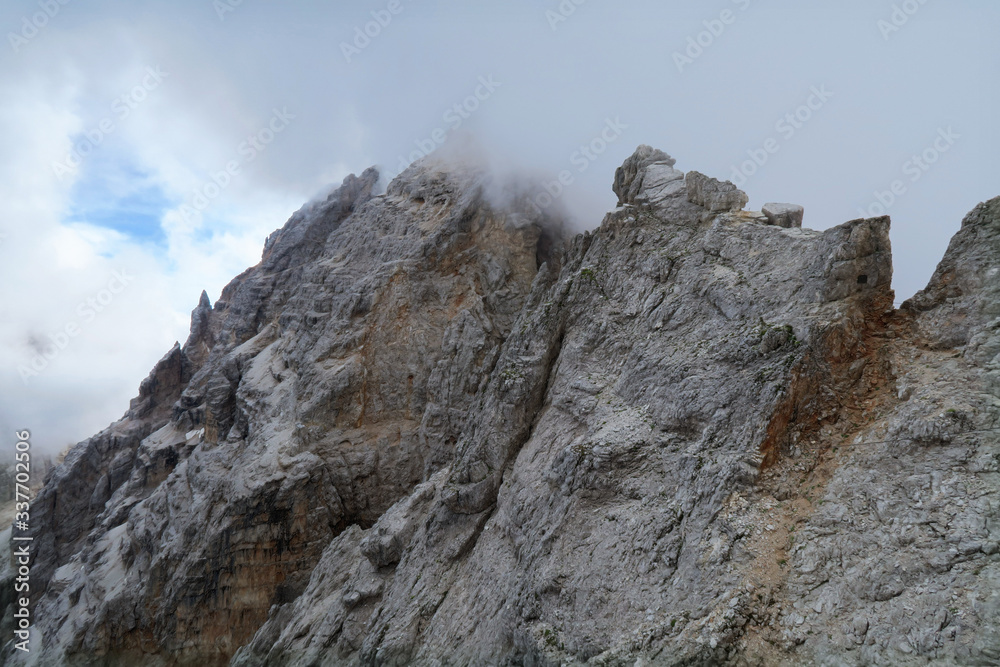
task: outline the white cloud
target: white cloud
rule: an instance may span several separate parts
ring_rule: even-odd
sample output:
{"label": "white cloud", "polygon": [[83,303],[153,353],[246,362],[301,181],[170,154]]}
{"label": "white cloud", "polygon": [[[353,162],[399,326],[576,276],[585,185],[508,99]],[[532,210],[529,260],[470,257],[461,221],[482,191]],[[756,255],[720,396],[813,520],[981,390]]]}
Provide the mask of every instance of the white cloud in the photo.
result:
{"label": "white cloud", "polygon": [[[176,340],[186,338],[190,312],[204,287],[215,297],[230,279],[259,259],[263,241],[301,202],[301,196],[265,187],[250,173],[205,210],[206,225],[176,225],[177,209],[165,211],[162,246],[86,220],[69,221],[67,213],[74,205],[74,188],[92,170],[100,170],[101,184],[112,201],[151,186],[178,203],[212,170],[203,166],[222,163],[236,150],[238,132],[215,132],[225,119],[199,115],[183,104],[183,95],[170,94],[167,79],[124,117],[114,114],[114,101],[141,83],[147,58],[137,50],[113,66],[106,57],[71,68],[58,65],[75,48],[72,38],[61,49],[51,46],[36,68],[5,70],[0,118],[7,130],[0,139],[0,217],[4,236],[0,243],[0,284],[5,285],[0,326],[0,384],[4,398],[0,408],[0,429],[30,428],[36,446],[55,450],[95,432],[123,414],[141,379]],[[63,163],[85,133],[99,127],[104,118],[114,121],[114,128],[84,156],[78,168],[60,178],[52,163]],[[104,34],[76,35],[76,41],[116,39],[110,27]]]}

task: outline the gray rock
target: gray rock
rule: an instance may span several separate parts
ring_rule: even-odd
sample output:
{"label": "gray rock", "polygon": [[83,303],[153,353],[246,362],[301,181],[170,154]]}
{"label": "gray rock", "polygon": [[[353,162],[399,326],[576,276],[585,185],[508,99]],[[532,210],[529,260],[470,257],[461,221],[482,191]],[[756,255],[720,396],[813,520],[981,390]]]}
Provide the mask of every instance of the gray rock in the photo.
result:
{"label": "gray rock", "polygon": [[645,204],[659,208],[666,207],[671,199],[682,198],[686,193],[685,177],[684,173],[664,164],[653,164],[646,167],[642,186],[634,198],[634,204]]}
{"label": "gray rock", "polygon": [[762,212],[767,219],[769,224],[785,228],[798,228],[802,226],[804,214],[804,208],[798,205],[781,203],[767,203],[762,208]]}
{"label": "gray rock", "polygon": [[398,563],[417,527],[417,522],[424,512],[424,506],[433,497],[435,488],[433,484],[427,483],[417,487],[412,494],[401,500],[383,514],[373,528],[360,542],[360,550],[375,568],[385,568]]}
{"label": "gray rock", "polygon": [[703,207],[712,212],[724,212],[741,211],[746,205],[749,200],[748,196],[729,181],[722,182],[695,171],[690,171],[686,176],[687,197],[690,202]]}
{"label": "gray rock", "polygon": [[[35,501],[32,526],[37,531],[33,575],[41,633],[50,638],[42,661],[53,665],[88,654],[117,655],[126,665],[145,661],[149,652],[177,659],[226,659],[258,630],[272,606],[297,598],[329,541],[351,524],[372,525],[382,516],[384,527],[366,539],[363,553],[382,568],[398,560],[414,527],[390,507],[403,498],[412,506],[410,492],[451,460],[462,423],[514,323],[541,264],[557,264],[562,232],[524,214],[492,209],[484,197],[485,175],[467,170],[452,175],[430,162],[409,168],[380,197],[372,194],[378,175],[373,169],[349,179],[326,199],[305,206],[268,239],[261,262],[228,285],[213,309],[204,294],[193,314],[188,344],[175,347],[144,381],[128,415],[105,432],[75,447]],[[83,565],[66,573],[60,590],[41,596],[56,570],[74,561]],[[54,634],[68,622],[85,629],[83,634]]]}
{"label": "gray rock", "polygon": [[1000,228],[995,224],[1000,215],[1000,196],[979,205],[963,219],[961,229],[953,237],[943,260],[937,268],[928,286],[901,306],[904,311],[920,314],[925,334],[933,345],[942,349],[963,346],[972,340],[974,333],[992,319],[1000,317],[1000,273],[993,250],[1000,242]]}
{"label": "gray rock", "polygon": [[670,176],[674,173],[680,173],[672,169],[676,161],[664,152],[646,145],[640,145],[635,152],[616,170],[613,188],[619,199],[619,205],[635,203],[636,198],[643,189],[648,168],[652,166],[658,167],[656,179],[658,188],[665,185],[663,175]]}
{"label": "gray rock", "polygon": [[628,205],[607,215],[599,228],[568,241],[544,222],[485,203],[482,174],[425,162],[408,169],[380,196],[372,196],[373,174],[350,180],[328,199],[308,205],[269,240],[262,263],[233,281],[214,306],[202,301],[192,317],[192,336],[160,361],[124,420],[75,448],[35,500],[38,664],[167,665],[198,661],[233,665],[574,664],[992,664],[1000,653],[1000,312],[1000,199],[981,205],[967,218],[926,289],[895,312],[888,217],[853,221],[822,231],[781,232],[742,212],[744,193],[692,171],[683,182],[666,155],[642,147],[619,171],[615,189]]}

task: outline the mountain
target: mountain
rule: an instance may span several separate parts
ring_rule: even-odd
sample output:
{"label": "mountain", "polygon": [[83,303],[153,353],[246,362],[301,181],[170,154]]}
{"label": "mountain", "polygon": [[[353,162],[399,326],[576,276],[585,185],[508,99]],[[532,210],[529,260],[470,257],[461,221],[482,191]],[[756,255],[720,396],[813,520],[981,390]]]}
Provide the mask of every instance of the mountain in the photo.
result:
{"label": "mountain", "polygon": [[[267,240],[261,262],[232,281],[213,306],[205,294],[192,315],[191,334],[156,365],[123,419],[72,449],[32,504],[33,645],[27,656],[6,645],[7,663],[47,665],[611,665],[997,664],[1000,654],[1000,197],[969,213],[927,288],[894,310],[888,218],[854,220],[822,232],[801,228],[802,209],[784,204],[746,212],[747,196],[730,183],[676,170],[668,154],[642,145],[613,178],[620,204],[594,231],[571,237],[560,221],[478,168],[426,159],[405,170],[378,196],[375,169],[348,178],[329,198],[307,204]],[[12,636],[12,600],[6,597],[5,636]]]}

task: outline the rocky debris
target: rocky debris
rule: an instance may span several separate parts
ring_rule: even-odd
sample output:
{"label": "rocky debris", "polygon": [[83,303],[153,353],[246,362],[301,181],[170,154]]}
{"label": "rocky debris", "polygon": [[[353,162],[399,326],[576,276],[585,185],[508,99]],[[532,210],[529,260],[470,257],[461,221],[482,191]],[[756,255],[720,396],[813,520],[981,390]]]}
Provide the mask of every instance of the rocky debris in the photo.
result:
{"label": "rocky debris", "polygon": [[42,493],[44,596],[35,607],[43,664],[217,664],[250,665],[555,664],[991,664],[1000,659],[1000,317],[996,311],[1000,250],[999,199],[970,214],[927,288],[894,312],[888,218],[854,220],[824,231],[777,229],[744,212],[745,193],[695,172],[678,176],[668,155],[643,146],[616,173],[615,190],[623,204],[596,229],[567,242],[543,222],[489,207],[481,198],[484,174],[426,162],[413,166],[375,197],[371,173],[306,208],[270,239],[262,262],[233,281],[212,309],[206,297],[192,316],[192,336],[165,358],[122,423],[76,447]]}
{"label": "rocky debris", "polygon": [[767,219],[769,224],[785,228],[797,228],[802,227],[804,212],[804,208],[798,205],[782,203],[767,203],[762,208],[762,212]]}
{"label": "rocky debris", "polygon": [[692,170],[686,177],[687,198],[690,202],[703,207],[712,212],[730,212],[741,211],[749,201],[749,197],[729,181],[723,182]]}

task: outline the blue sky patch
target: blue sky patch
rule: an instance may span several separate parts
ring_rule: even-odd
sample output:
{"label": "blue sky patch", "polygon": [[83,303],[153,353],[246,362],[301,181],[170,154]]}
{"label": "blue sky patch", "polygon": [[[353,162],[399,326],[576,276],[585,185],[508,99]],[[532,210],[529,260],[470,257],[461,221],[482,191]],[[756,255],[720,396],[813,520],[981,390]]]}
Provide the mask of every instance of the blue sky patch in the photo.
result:
{"label": "blue sky patch", "polygon": [[97,156],[92,156],[94,164],[85,163],[71,193],[71,204],[64,221],[68,223],[82,223],[109,228],[127,235],[136,242],[163,246],[167,240],[160,222],[165,212],[176,205],[147,174],[130,166],[98,161]]}

